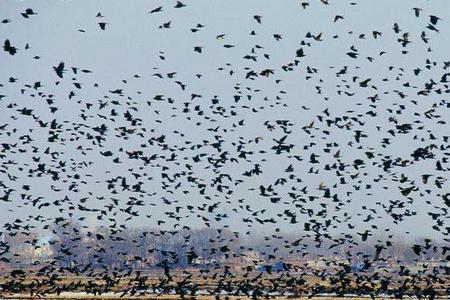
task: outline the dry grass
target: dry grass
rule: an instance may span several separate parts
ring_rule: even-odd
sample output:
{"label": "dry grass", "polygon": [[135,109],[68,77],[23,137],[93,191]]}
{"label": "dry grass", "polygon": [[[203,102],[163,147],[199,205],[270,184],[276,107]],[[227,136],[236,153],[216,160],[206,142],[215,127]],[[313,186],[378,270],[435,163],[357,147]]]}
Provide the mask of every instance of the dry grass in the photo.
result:
{"label": "dry grass", "polygon": [[[150,288],[147,291],[139,290],[132,294],[123,291],[129,291],[138,284],[136,277],[125,277],[118,280],[112,288],[106,281],[91,277],[78,277],[68,276],[66,277],[60,277],[51,282],[42,277],[27,277],[16,281],[22,284],[21,288],[12,292],[0,292],[0,299],[94,299],[108,300],[119,299],[159,299],[163,300],[188,299],[197,299],[201,300],[212,299],[216,297],[202,295],[194,296],[184,296],[183,298],[179,295],[166,294],[162,295],[152,294]],[[322,280],[317,277],[311,276],[304,276],[305,283],[297,288],[284,284],[282,280],[277,282],[279,290],[311,291],[311,288],[319,286],[324,289],[333,288],[331,284],[326,280]],[[188,285],[192,285],[197,287],[201,290],[210,290],[214,291],[219,285],[219,278],[213,279],[209,276],[204,278],[198,273],[188,280]],[[162,283],[161,281],[167,279],[162,272],[156,272],[151,274],[143,275],[142,283],[146,286],[155,287]],[[315,299],[320,300],[343,299],[351,299],[355,300],[362,299],[370,299],[370,297],[343,297],[317,296],[311,298],[305,297],[294,297],[278,296],[269,298],[274,299]],[[167,290],[174,290],[177,283],[182,282],[185,277],[182,272],[174,272],[172,281],[168,282],[163,282],[163,286],[170,288]],[[240,275],[232,278],[229,277],[225,280],[233,282],[233,286],[238,286],[240,282],[247,281],[252,282],[252,278],[258,277],[258,272],[244,277]],[[264,276],[253,283],[256,288],[263,286],[271,287],[276,276]],[[234,296],[220,295],[220,299],[252,299],[245,296]],[[444,284],[433,286],[442,291],[449,286],[450,280],[444,280]],[[95,290],[102,291],[101,295],[94,295],[91,291],[89,294],[85,292],[89,286],[94,287]],[[6,284],[10,282],[11,278],[0,278],[0,284]],[[351,282],[346,287],[361,287],[361,283]],[[372,289],[375,291],[378,285],[375,281],[370,283]],[[389,288],[395,288],[399,284],[394,284]],[[56,288],[62,291],[58,296]],[[378,297],[374,299],[389,299],[387,298]],[[32,290],[35,296],[29,295]],[[258,299],[264,299],[264,296],[259,296]],[[415,288],[422,286],[416,284]],[[305,294],[305,292],[299,294]]]}
{"label": "dry grass", "polygon": [[[22,299],[36,299],[59,300],[67,299],[68,300],[114,300],[121,299],[144,300],[168,300],[191,299],[201,300],[218,299],[213,296],[186,296],[183,298],[177,295],[156,295],[134,296],[126,296],[121,298],[119,295],[103,295],[99,296],[87,295],[77,295],[64,293],[60,295],[50,295],[38,297],[34,296],[17,294],[7,295],[0,295],[1,299],[17,300]],[[306,297],[297,297],[275,296],[268,299],[281,300],[289,300],[293,299],[306,300],[345,300],[349,299],[354,300],[365,300],[372,299],[369,297],[362,297],[358,296],[352,297],[333,297],[329,296],[315,297],[310,298]],[[226,296],[222,295],[219,299],[242,300],[252,299],[251,297],[239,296]],[[393,299],[386,297],[375,297],[374,300]],[[436,300],[443,299],[449,299],[448,297],[446,298],[436,298]],[[258,297],[258,299],[264,299],[264,297]],[[403,298],[406,299],[414,299],[412,298]]]}

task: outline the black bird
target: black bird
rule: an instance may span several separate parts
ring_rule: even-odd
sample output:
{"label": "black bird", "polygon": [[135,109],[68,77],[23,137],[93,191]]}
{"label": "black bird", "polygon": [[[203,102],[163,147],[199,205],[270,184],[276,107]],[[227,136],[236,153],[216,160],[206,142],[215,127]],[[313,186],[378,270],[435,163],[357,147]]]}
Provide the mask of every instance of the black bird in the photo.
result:
{"label": "black bird", "polygon": [[99,22],[98,24],[101,30],[105,30],[106,29],[106,25],[109,23],[103,22]]}
{"label": "black bird", "polygon": [[55,67],[55,65],[53,68],[58,77],[63,78],[63,75],[66,70],[64,68],[65,65],[64,62],[60,62],[58,66]]}
{"label": "black bird", "polygon": [[38,14],[34,12],[33,9],[29,8],[28,8],[24,11],[26,12],[21,13],[21,14],[23,17],[28,19],[31,15],[34,15]]}
{"label": "black bird", "polygon": [[4,51],[8,52],[11,55],[15,55],[17,52],[17,48],[11,45],[10,41],[8,39],[6,40],[5,41],[3,47]]}
{"label": "black bird", "polygon": [[152,13],[150,14],[160,12],[164,9],[162,8],[164,7],[160,6],[158,7],[157,7],[153,9],[148,13]]}
{"label": "black bird", "polygon": [[180,1],[177,1],[175,6],[173,7],[178,8],[186,7],[186,5]]}
{"label": "black bird", "polygon": [[430,20],[430,23],[433,25],[437,25],[438,20],[441,20],[439,17],[432,15],[429,16]]}

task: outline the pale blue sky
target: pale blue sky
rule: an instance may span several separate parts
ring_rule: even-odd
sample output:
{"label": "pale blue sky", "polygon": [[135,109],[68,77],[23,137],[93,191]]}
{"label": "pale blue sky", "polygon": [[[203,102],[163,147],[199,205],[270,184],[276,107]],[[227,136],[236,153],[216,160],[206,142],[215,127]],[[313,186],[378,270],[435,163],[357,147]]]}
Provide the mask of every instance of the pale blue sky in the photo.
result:
{"label": "pale blue sky", "polygon": [[[14,190],[11,203],[0,202],[1,216],[5,222],[22,217],[39,214],[52,218],[61,215],[53,205],[40,210],[23,204],[28,201],[20,199],[22,185],[30,184],[32,198],[40,196],[52,202],[67,195],[76,205],[80,198],[89,197],[85,205],[92,208],[101,208],[111,203],[110,197],[121,199],[115,219],[122,220],[128,216],[120,210],[134,193],[110,195],[104,180],[125,174],[131,183],[136,181],[127,169],[143,166],[143,161],[126,159],[125,153],[119,154],[123,164],[112,164],[113,157],[100,156],[98,151],[136,150],[150,138],[163,135],[172,149],[189,146],[184,143],[203,144],[203,140],[214,141],[214,135],[221,135],[224,140],[223,147],[231,157],[237,157],[236,143],[250,141],[261,135],[263,142],[246,144],[243,150],[256,152],[250,158],[224,164],[220,171],[244,182],[230,185],[233,193],[228,200],[224,194],[210,188],[205,191],[211,199],[205,199],[183,176],[171,185],[172,194],[162,190],[161,164],[168,166],[169,177],[186,170],[185,163],[193,165],[192,174],[208,186],[216,175],[205,159],[196,165],[190,158],[202,152],[216,159],[219,154],[210,146],[192,150],[174,150],[178,161],[168,162],[161,158],[138,172],[154,178],[150,181],[141,178],[148,195],[142,195],[146,205],[138,210],[141,216],[127,223],[132,226],[152,226],[160,219],[169,221],[164,213],[174,211],[176,206],[221,203],[214,212],[230,216],[214,226],[229,225],[238,230],[244,230],[243,218],[251,218],[250,213],[240,208],[238,200],[244,198],[253,211],[267,209],[262,218],[276,218],[284,231],[298,231],[306,217],[291,203],[271,204],[268,198],[259,196],[258,186],[273,184],[277,178],[289,176],[283,171],[292,164],[301,183],[290,182],[275,188],[284,201],[292,201],[287,195],[292,187],[300,190],[306,185],[310,195],[322,197],[323,191],[316,190],[321,182],[330,187],[339,182],[334,171],[324,171],[323,166],[337,162],[332,155],[340,148],[343,163],[350,164],[357,158],[366,159],[367,166],[359,170],[348,168],[352,176],[359,172],[360,183],[346,175],[348,184],[331,189],[342,199],[352,200],[338,212],[330,199],[320,199],[303,205],[318,212],[320,203],[326,204],[328,212],[326,219],[334,218],[343,222],[346,213],[357,226],[353,231],[337,223],[333,232],[362,232],[374,224],[382,231],[388,227],[400,234],[443,236],[430,228],[434,224],[426,212],[442,212],[438,207],[445,207],[441,195],[449,192],[447,184],[441,189],[421,183],[421,174],[435,174],[446,178],[448,172],[436,173],[434,160],[426,160],[407,167],[393,167],[395,175],[378,183],[372,181],[384,172],[369,163],[364,153],[372,148],[375,153],[408,159],[413,150],[433,143],[444,146],[443,137],[450,134],[450,125],[437,123],[449,118],[449,109],[442,106],[435,108],[441,119],[429,119],[413,114],[425,112],[448,95],[416,96],[418,90],[402,86],[407,82],[420,88],[431,79],[439,81],[443,73],[442,64],[448,60],[450,8],[447,1],[359,1],[355,7],[348,1],[331,1],[327,7],[316,0],[304,11],[297,1],[200,1],[186,1],[187,7],[174,9],[175,1],[1,1],[0,19],[11,19],[12,23],[0,24],[1,43],[8,38],[19,50],[14,57],[3,51],[0,55],[0,94],[7,95],[0,103],[0,125],[8,124],[8,129],[17,128],[15,134],[0,133],[1,143],[14,143],[31,128],[34,142],[21,146],[27,153],[8,153],[1,158],[2,166],[11,158],[19,164],[7,167],[9,174],[18,178],[14,181],[0,172],[0,181]],[[96,146],[84,157],[78,147],[88,148],[91,141],[79,133],[62,132],[59,136],[68,140],[64,144],[48,143],[48,128],[39,128],[31,117],[20,116],[16,109],[29,106],[45,122],[55,119],[65,128],[73,128],[70,122],[81,123],[94,127],[104,123],[110,128],[102,150]],[[80,174],[85,183],[76,192],[67,190],[73,180],[54,182],[47,176],[28,178],[28,169],[36,167],[32,156],[42,156],[42,162],[50,163],[49,156],[42,153],[48,146],[54,151],[63,151],[59,159],[68,163],[66,175]],[[415,210],[419,213],[397,226],[377,202],[386,204],[390,200],[407,200],[400,193],[398,186],[409,187],[391,180],[402,173],[421,188],[409,195],[414,201],[399,211]],[[263,124],[288,119],[293,125],[287,142],[295,145],[291,154],[302,156],[302,162],[284,155],[275,155],[271,147],[285,134],[280,127],[269,132]],[[351,131],[329,127],[316,118],[327,108],[332,117],[362,115],[363,127],[355,123]],[[400,123],[412,123],[419,118],[438,140],[431,140],[424,130],[393,137],[386,132],[396,126],[387,120],[394,115]],[[143,121],[137,132],[145,128],[144,138],[135,135],[127,141],[117,137],[113,128],[129,125],[123,115],[127,110]],[[41,80],[41,91],[55,96],[56,114],[50,113],[45,97],[31,97],[29,88],[21,95],[21,87]],[[312,43],[311,47],[303,46],[306,55],[293,72],[285,72],[280,67],[293,61],[302,40]],[[260,76],[253,80],[245,80],[245,66],[256,70],[275,69],[275,74],[268,78]],[[210,109],[211,99],[217,95],[228,116],[232,109],[238,115],[224,118]],[[292,225],[276,216],[286,209],[296,211],[300,224]],[[181,224],[204,226],[198,216],[183,209]],[[312,152],[320,154],[319,174],[307,174],[311,164],[307,162]],[[342,79],[347,80],[354,97],[339,96],[336,91]],[[402,48],[397,40],[405,32],[409,32],[412,43],[407,47],[408,55],[401,55]],[[57,76],[51,67],[65,61],[67,73],[56,87]],[[438,22],[439,34],[426,29],[429,14],[443,18]],[[91,166],[75,171],[69,169],[71,157],[76,163],[93,161]],[[262,175],[250,177],[241,176],[256,164],[261,164]],[[152,146],[143,149],[147,156],[172,154]],[[354,130],[362,130],[369,136],[361,140],[362,150],[354,141]],[[378,90],[359,87],[357,83],[369,77]],[[238,104],[234,103],[235,85],[239,83],[244,97]],[[301,129],[313,121],[316,129],[313,139]],[[376,209],[378,218],[367,223],[362,222],[370,213],[364,207]],[[98,114],[107,116],[114,107],[119,115],[114,122],[103,119]],[[352,45],[358,49],[361,57],[356,60],[346,56]],[[121,106],[110,104],[99,112],[98,101],[120,101]],[[214,121],[206,120],[193,111],[197,104]],[[19,14],[30,6],[38,13],[26,19]],[[322,33],[321,42],[304,39],[307,31],[315,35]],[[95,105],[84,114],[90,118],[84,122],[80,115],[87,102]],[[305,79],[307,66],[319,70],[310,80]],[[174,103],[152,100],[158,94],[175,99]],[[70,68],[90,69],[92,73],[74,75]],[[334,75],[344,66],[348,66],[348,74],[340,79]],[[407,108],[399,115],[388,113],[387,109],[397,110],[400,103]],[[330,141],[340,144],[329,153],[322,152]],[[373,108],[367,97],[379,93],[380,99]],[[439,64],[432,70],[424,69],[427,58]],[[271,223],[261,227],[254,224],[255,230],[269,231],[275,229]],[[253,48],[258,62],[243,59]],[[431,38],[428,45],[419,40],[422,30]],[[387,137],[391,138],[391,146],[382,149],[380,142]],[[414,17],[413,7],[423,7],[421,18]],[[190,104],[191,114],[182,114],[185,102]],[[372,184],[372,195],[366,196],[365,184]],[[396,35],[391,27],[397,22],[402,32]],[[123,88],[124,97],[107,92]],[[432,191],[428,197],[421,197],[419,193],[428,188]],[[166,21],[171,21],[171,29],[158,29]],[[202,94],[202,99],[189,100],[191,93]],[[164,7],[161,13],[147,13],[160,5]],[[393,90],[405,92],[409,97],[401,99]],[[161,197],[180,203],[172,205],[164,204]],[[99,29],[97,22],[107,22],[105,32]],[[262,24],[256,22],[252,15],[263,15]],[[187,85],[186,91],[181,91],[176,79]],[[436,150],[435,155],[441,159],[449,154]],[[283,40],[275,41],[272,34],[282,33]],[[375,119],[365,114],[370,110],[378,112]],[[374,30],[383,32],[376,40],[371,35]],[[194,46],[203,46],[203,53],[193,52]],[[336,14],[344,16],[344,20],[333,23]],[[206,25],[197,32],[190,32],[198,24]],[[417,77],[412,73],[417,67],[424,71]],[[71,89],[77,94],[72,100],[67,99]],[[412,140],[415,134],[428,140],[422,141]],[[316,143],[310,150],[302,148],[310,142]],[[16,83],[7,83],[10,76],[18,78]],[[30,153],[32,145],[40,148],[37,153]],[[82,83],[82,89],[75,88],[72,82]],[[17,108],[7,109],[9,103],[17,103]],[[321,96],[315,92],[318,85],[323,89]],[[51,191],[51,185],[61,188],[60,192]],[[169,72],[176,72],[175,78],[166,78]],[[75,209],[73,214],[80,216],[86,214]],[[448,215],[440,218],[448,226]],[[160,80],[154,73],[162,73],[165,78]],[[376,59],[372,63],[366,60],[367,55]],[[126,105],[128,95],[135,102]],[[244,119],[244,126],[232,127]],[[330,136],[323,135],[322,130],[330,130]],[[253,95],[251,102],[245,99],[247,94]],[[184,137],[174,134],[174,130],[184,133]],[[225,33],[224,41],[215,36]],[[224,48],[223,44],[232,44],[234,48]],[[211,217],[207,212],[200,212],[202,216]],[[99,11],[105,17],[95,18]],[[382,156],[371,161],[382,162]],[[208,130],[219,126],[218,132]],[[380,50],[388,53],[379,57]],[[357,38],[364,33],[367,39]],[[81,139],[69,141],[77,135]],[[248,35],[254,29],[256,36]],[[204,74],[199,80],[195,74]],[[268,153],[257,154],[261,149]]]}

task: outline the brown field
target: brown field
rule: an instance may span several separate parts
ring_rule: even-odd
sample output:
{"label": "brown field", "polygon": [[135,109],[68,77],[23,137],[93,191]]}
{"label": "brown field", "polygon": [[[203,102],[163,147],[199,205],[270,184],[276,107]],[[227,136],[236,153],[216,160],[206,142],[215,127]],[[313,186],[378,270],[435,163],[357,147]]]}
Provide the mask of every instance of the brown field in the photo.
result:
{"label": "brown field", "polygon": [[[81,300],[79,299],[88,300],[109,300],[124,299],[147,300],[167,300],[190,299],[202,300],[217,299],[215,296],[186,296],[183,298],[177,295],[156,295],[134,296],[129,296],[121,297],[118,295],[105,295],[97,296],[81,294],[64,293],[60,295],[34,296],[18,294],[8,295],[0,295],[0,299],[7,299],[11,300],[18,299],[37,299],[60,300],[64,299],[73,300]],[[325,296],[305,297],[274,296],[267,299],[286,300],[290,299],[309,300],[344,300],[348,299],[355,300],[364,300],[373,299],[368,296],[364,297],[359,296],[349,297],[350,296],[342,297]],[[229,296],[221,295],[219,299],[239,300],[240,299],[245,300],[254,298],[242,296]],[[375,297],[374,300],[390,299],[394,299],[389,297]],[[447,297],[438,297],[437,299],[450,299]],[[264,297],[258,297],[258,299],[264,299]],[[415,299],[407,297],[403,299]]]}
{"label": "brown field", "polygon": [[[147,300],[167,300],[190,299],[202,300],[217,299],[215,296],[186,296],[183,298],[176,295],[153,295],[139,296],[121,297],[118,295],[107,295],[97,296],[78,294],[67,294],[65,293],[60,295],[50,295],[38,297],[34,296],[17,294],[13,295],[0,295],[0,299],[16,300],[23,299],[37,299],[60,300],[64,299],[73,300],[111,300],[124,299]],[[367,300],[373,298],[367,297],[362,297],[358,296],[352,297],[345,297],[319,296],[310,298],[306,297],[297,297],[275,296],[267,299],[284,300],[292,299],[307,300],[345,300],[349,299],[354,300]],[[222,295],[219,299],[240,300],[254,299],[250,297],[238,296],[226,296]],[[382,297],[374,297],[375,300],[390,299],[394,298]],[[437,300],[442,299],[450,299],[447,297],[438,297]],[[407,297],[403,299],[415,299]],[[265,297],[258,297],[258,299],[262,299]]]}
{"label": "brown field", "polygon": [[[186,275],[181,272],[174,273],[171,281],[166,281],[166,277],[160,271],[150,274],[143,274],[140,279],[133,277],[124,277],[116,281],[112,287],[107,281],[89,277],[59,277],[49,282],[47,278],[39,277],[23,278],[15,282],[20,282],[21,286],[19,290],[11,291],[0,290],[0,300],[5,299],[97,299],[105,300],[122,299],[159,299],[163,300],[188,299],[237,299],[255,299],[247,296],[235,296],[222,294],[217,297],[207,295],[216,294],[216,290],[219,286],[219,278],[214,280],[209,276],[204,278],[197,273],[186,281],[186,285],[196,286],[200,290],[205,291],[200,295],[192,296],[186,295],[182,296],[174,294],[155,294],[151,290],[135,289],[139,281],[146,286],[155,287],[161,285],[172,290],[176,288],[177,284],[186,279]],[[239,275],[227,277],[225,281],[231,281],[234,288],[243,282],[249,282],[256,288],[273,286],[275,280],[279,291],[294,291],[299,295],[307,295],[312,288],[320,286],[326,290],[333,287],[328,281],[314,276],[304,276],[304,285],[296,287],[287,286],[283,280],[277,282],[279,276],[266,276],[253,281],[257,277],[257,273],[244,277]],[[259,295],[257,299],[305,299],[322,300],[341,299],[366,300],[372,298],[357,296],[335,297],[324,294],[320,296],[309,297],[279,296],[271,296]],[[444,294],[450,283],[450,278],[443,278],[443,282],[433,284],[433,288],[440,292],[441,296],[434,299],[450,299]],[[369,290],[376,291],[379,282],[369,282],[361,283],[351,282],[346,286],[351,287],[371,286]],[[413,285],[403,285],[407,294],[411,294],[418,287],[425,287],[425,283],[417,283]],[[87,287],[102,291],[100,295],[92,293],[85,293]],[[11,283],[11,278],[0,278],[0,285]],[[397,282],[393,281],[391,288],[399,287],[401,282],[405,281],[405,277]],[[373,299],[390,299],[390,297],[376,297]],[[411,298],[405,295],[405,299]]]}

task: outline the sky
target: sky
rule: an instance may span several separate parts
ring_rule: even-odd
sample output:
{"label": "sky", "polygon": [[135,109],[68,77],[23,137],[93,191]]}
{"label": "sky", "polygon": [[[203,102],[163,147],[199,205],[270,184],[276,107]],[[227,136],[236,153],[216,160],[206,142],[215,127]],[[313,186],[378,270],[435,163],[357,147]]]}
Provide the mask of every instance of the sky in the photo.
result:
{"label": "sky", "polygon": [[[431,144],[446,145],[442,138],[450,132],[448,123],[449,109],[443,105],[435,108],[440,118],[426,118],[423,114],[448,96],[434,93],[427,97],[417,95],[417,90],[403,84],[421,87],[431,79],[439,80],[444,72],[441,65],[448,60],[450,11],[448,1],[354,1],[330,1],[329,6],[313,0],[306,10],[296,1],[185,1],[186,7],[174,8],[176,1],[37,1],[1,1],[0,19],[11,19],[10,23],[0,25],[0,41],[8,40],[19,49],[15,56],[2,51],[0,58],[1,108],[0,125],[8,125],[0,134],[1,143],[17,143],[27,151],[7,150],[1,156],[0,183],[13,190],[10,202],[0,202],[0,216],[4,223],[39,215],[51,219],[73,212],[90,226],[118,222],[133,226],[157,226],[170,229],[175,224],[203,227],[202,216],[210,219],[211,226],[230,226],[233,230],[271,232],[277,227],[289,232],[301,232],[307,219],[332,220],[334,233],[371,231],[378,234],[388,229],[401,236],[430,236],[441,240],[445,235],[431,228],[434,223],[428,212],[440,213],[445,226],[449,227],[442,198],[449,189],[421,183],[421,174],[433,174],[446,178],[448,172],[436,172],[435,159],[425,160],[403,167],[395,166],[388,175],[377,164],[387,157],[412,160],[411,154],[416,148]],[[281,201],[275,204],[259,194],[259,186],[267,186],[290,175],[284,171],[291,165],[297,178],[275,188]],[[142,181],[145,193],[121,191],[113,195],[105,181],[124,175],[130,184]],[[398,212],[415,211],[416,215],[396,224],[382,206],[397,200],[405,204]],[[65,163],[60,180],[30,172],[38,163],[33,157],[55,168],[60,162]],[[348,130],[329,127],[320,118],[326,119],[325,109],[333,117],[357,117],[363,124],[351,119],[352,128]],[[324,171],[325,165],[337,162],[333,155],[339,149],[342,163],[351,165],[344,172],[348,183],[341,185],[335,171]],[[290,192],[299,193],[306,186],[309,194],[319,197],[313,201],[306,200],[301,209],[289,197]],[[221,154],[212,145],[218,136],[229,160],[214,169],[206,158],[219,159]],[[145,166],[141,160],[128,159],[125,152],[140,149],[148,156],[157,155],[158,159]],[[57,142],[48,142],[51,129],[38,126],[37,119],[50,124],[54,119],[61,128]],[[98,221],[96,214],[79,210],[79,202],[88,208],[103,209],[115,201],[119,203]],[[130,197],[142,199],[145,205],[133,208],[140,215],[129,220],[125,210]],[[261,219],[275,218],[279,223],[259,225],[254,220],[251,228],[243,220],[259,210]],[[406,134],[389,135],[388,130],[396,128],[392,118],[403,124],[413,124],[416,129]],[[108,127],[104,142],[94,145],[88,134],[96,135],[94,128],[103,124]],[[284,135],[288,144],[294,145],[290,153],[276,154],[272,148]],[[209,185],[220,174],[227,174],[234,179],[221,178],[231,193],[221,192]],[[340,209],[317,188],[325,185],[345,203]],[[274,75],[245,79],[248,70],[274,69]],[[438,33],[426,29],[430,15],[439,15]],[[282,213],[287,210],[297,213],[298,223],[292,225]],[[262,174],[248,177],[242,174],[254,167],[255,163],[261,166]],[[198,183],[206,185],[205,195],[187,178],[190,170]],[[288,130],[277,125],[269,131],[264,123],[275,124],[277,120],[288,120]],[[30,203],[36,196],[51,204],[40,209]],[[399,192],[413,183],[420,188],[405,197]],[[398,41],[406,31],[412,43],[404,49]],[[64,78],[59,78],[53,70],[62,61],[65,65]],[[32,108],[36,119],[16,112],[23,107]],[[176,206],[181,206],[180,221],[168,218]],[[167,148],[147,142],[164,135]],[[326,217],[307,215],[307,208],[316,213],[326,206]],[[120,127],[135,128],[136,133],[120,136]],[[358,144],[355,140],[355,130],[362,130],[366,136]],[[308,162],[312,153],[320,154],[318,166]],[[126,112],[139,119],[137,127],[127,121]],[[352,46],[358,50],[358,60],[346,55]],[[351,166],[358,157],[366,161],[358,170]],[[27,18],[19,15],[30,7],[37,13]],[[299,60],[291,73],[280,67]],[[197,208],[219,203],[213,213]],[[55,161],[44,151],[48,148],[59,153]],[[431,40],[427,45],[419,39],[423,30]],[[437,158],[449,157],[445,150],[434,150]],[[335,74],[346,65],[349,73],[338,78]],[[357,83],[370,78],[369,88],[361,88]],[[20,137],[29,134],[34,140],[26,145]],[[425,68],[427,58],[438,65],[429,70]],[[39,81],[43,87],[37,90],[25,87]],[[296,58],[296,50],[303,47],[306,57]],[[368,150],[377,154],[371,162],[365,157]],[[191,161],[197,154],[205,154],[198,164]],[[374,104],[367,98],[376,94],[381,98]],[[413,7],[423,8],[418,19],[414,14]],[[357,226],[354,230],[346,227],[346,219]],[[389,137],[391,144],[383,148],[381,141]],[[241,150],[249,151],[247,158],[237,156]],[[196,213],[188,212],[185,205],[194,205]],[[148,13],[159,6],[164,7],[162,12]],[[114,155],[106,158],[100,152],[111,151]],[[255,22],[254,15],[262,15],[262,23]],[[106,30],[99,29],[98,22],[106,22]],[[306,37],[308,33],[320,37],[318,41]],[[401,30],[398,35],[392,28],[395,22]],[[346,90],[353,95],[338,94],[336,90]],[[245,59],[245,55],[256,55],[258,60]],[[333,22],[335,15],[342,15],[345,19]],[[317,174],[307,172],[312,167],[321,171]],[[239,91],[242,99],[236,103],[234,97]],[[170,28],[158,28],[170,20]],[[281,41],[274,39],[273,34],[282,34]],[[413,75],[416,68],[422,69],[420,76]],[[202,46],[202,54],[194,51],[196,46]],[[401,98],[396,91],[404,92],[408,97]],[[311,124],[311,134],[302,129]],[[426,130],[418,130],[418,119]],[[382,32],[375,40],[372,31]],[[402,105],[406,107],[400,114],[395,113]],[[23,185],[30,185],[30,191],[23,191]],[[192,101],[191,94],[203,95]],[[121,88],[122,95],[110,92]],[[15,83],[8,82],[10,77],[18,78]],[[117,156],[123,163],[111,162]],[[161,100],[154,100],[155,95],[163,95]],[[70,90],[77,94],[69,100]],[[175,81],[186,85],[185,91]],[[100,110],[99,103],[109,103]],[[204,145],[190,150],[191,145]],[[166,75],[176,71],[172,79]],[[167,172],[169,180],[160,176]],[[399,183],[403,175],[409,179]],[[210,106],[216,97],[218,104]],[[177,159],[169,160],[173,152]],[[110,115],[113,108],[118,116]],[[430,139],[431,132],[438,140]]]}

